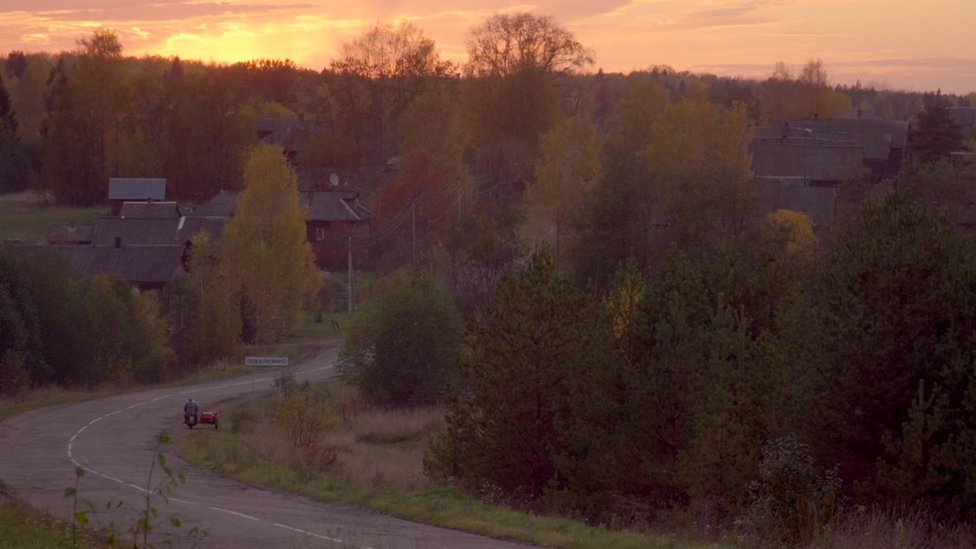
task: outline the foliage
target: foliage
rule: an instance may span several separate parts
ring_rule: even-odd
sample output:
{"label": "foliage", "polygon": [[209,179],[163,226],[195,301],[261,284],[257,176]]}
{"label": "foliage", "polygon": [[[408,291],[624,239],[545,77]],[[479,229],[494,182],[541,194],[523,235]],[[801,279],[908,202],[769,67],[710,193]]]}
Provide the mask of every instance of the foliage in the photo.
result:
{"label": "foliage", "polygon": [[161,299],[164,312],[172,329],[169,338],[169,342],[183,366],[194,366],[204,364],[232,354],[236,351],[240,338],[242,321],[233,277],[220,263],[219,254],[204,231],[191,238],[187,275],[170,282],[165,288]]}
{"label": "foliage", "polygon": [[571,218],[582,203],[584,195],[592,188],[601,169],[600,160],[603,144],[595,125],[580,115],[562,121],[542,137],[540,148],[541,159],[536,166],[536,180],[527,189],[525,196],[530,222],[542,224],[545,229],[554,228],[553,245],[557,267],[560,263],[561,239],[573,241]]}
{"label": "foliage", "polygon": [[[868,203],[859,224],[850,228],[828,256],[819,298],[830,314],[825,323],[827,341],[833,341],[830,359],[819,366],[818,413],[824,418],[826,433],[834,434],[833,460],[842,463],[844,477],[861,480],[873,477],[875,462],[883,453],[882,434],[895,435],[909,419],[910,404],[917,402],[915,423],[931,412],[926,406],[944,404],[938,396],[927,405],[930,389],[938,386],[951,387],[951,405],[961,407],[974,358],[972,252],[944,221],[911,202],[905,194],[897,193],[878,203]],[[915,401],[916,393],[924,381],[925,392]],[[906,424],[906,436],[916,428]],[[909,440],[901,451],[910,451]]]}
{"label": "foliage", "polygon": [[377,295],[363,306],[340,354],[340,369],[347,373],[370,401],[387,406],[413,406],[443,401],[447,386],[454,377],[454,366],[460,342],[461,321],[454,303],[437,286],[432,276],[419,271],[406,271],[391,276]]}
{"label": "foliage", "polygon": [[746,515],[740,518],[740,524],[748,531],[758,535],[762,539],[772,539],[791,545],[808,542],[813,539],[839,515],[841,482],[836,469],[822,471],[814,464],[809,448],[797,440],[794,434],[772,440],[763,447],[759,471],[759,479],[750,486],[751,504]]}
{"label": "foliage", "polygon": [[777,64],[771,76],[762,82],[757,92],[761,121],[765,123],[778,123],[784,120],[795,119],[813,119],[818,118],[829,119],[840,118],[846,109],[850,107],[851,101],[847,96],[834,90],[829,84],[827,74],[822,61],[818,59],[811,59],[803,66],[799,76],[794,79],[788,67],[781,63]]}
{"label": "foliage", "polygon": [[296,177],[278,146],[260,146],[253,149],[245,169],[245,188],[239,197],[237,214],[228,224],[224,233],[220,258],[221,269],[233,274],[232,283],[239,294],[245,342],[272,342],[290,331],[302,306],[317,294],[319,278],[310,246],[306,239],[305,221],[307,216],[299,201]]}
{"label": "foliage", "polygon": [[[481,488],[495,486],[507,493],[537,499],[549,490],[567,489],[575,476],[572,469],[585,459],[587,449],[570,435],[577,410],[574,406],[593,393],[594,383],[587,383],[599,374],[603,349],[602,331],[591,327],[595,304],[556,273],[551,255],[543,250],[532,255],[524,270],[501,280],[494,304],[483,321],[471,326],[460,363],[461,384],[449,408],[446,429],[433,444],[428,462],[431,473],[444,477],[452,477],[469,486]],[[570,464],[560,466],[563,458]]]}
{"label": "foliage", "polygon": [[568,31],[551,18],[524,13],[496,14],[472,30],[467,43],[468,62],[464,70],[468,77],[462,89],[462,101],[472,136],[481,144],[490,145],[509,139],[535,147],[539,137],[557,121],[561,112],[562,91],[557,76],[571,73],[592,64],[592,54]]}
{"label": "foliage", "polygon": [[926,165],[947,157],[953,152],[960,151],[965,148],[965,140],[961,129],[955,122],[949,113],[943,100],[938,98],[916,115],[916,123],[912,129],[911,138],[911,148],[917,164]]}
{"label": "foliage", "polygon": [[518,267],[525,253],[517,233],[517,225],[520,220],[519,213],[513,209],[499,208],[495,211],[487,211],[465,216],[452,225],[445,246],[449,259],[453,293],[462,312],[469,318],[478,316],[486,310],[493,300],[496,287],[501,277]]}

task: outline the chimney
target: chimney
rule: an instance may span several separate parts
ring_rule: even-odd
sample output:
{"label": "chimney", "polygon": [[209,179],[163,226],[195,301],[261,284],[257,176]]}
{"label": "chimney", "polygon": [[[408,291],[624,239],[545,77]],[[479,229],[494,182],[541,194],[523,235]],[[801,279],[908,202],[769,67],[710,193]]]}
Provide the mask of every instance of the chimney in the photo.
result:
{"label": "chimney", "polygon": [[121,248],[122,244],[122,239],[120,236],[116,236],[114,240],[114,247],[118,249],[119,248]]}

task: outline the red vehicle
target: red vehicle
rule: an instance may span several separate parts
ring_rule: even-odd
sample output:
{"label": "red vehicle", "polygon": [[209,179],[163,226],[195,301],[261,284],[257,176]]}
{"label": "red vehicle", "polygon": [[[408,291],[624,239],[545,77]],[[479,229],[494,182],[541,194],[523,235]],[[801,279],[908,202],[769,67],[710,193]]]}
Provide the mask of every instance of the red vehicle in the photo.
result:
{"label": "red vehicle", "polygon": [[191,430],[197,423],[204,424],[212,424],[216,430],[219,424],[219,412],[215,410],[211,411],[203,411],[198,414],[184,413],[184,422]]}

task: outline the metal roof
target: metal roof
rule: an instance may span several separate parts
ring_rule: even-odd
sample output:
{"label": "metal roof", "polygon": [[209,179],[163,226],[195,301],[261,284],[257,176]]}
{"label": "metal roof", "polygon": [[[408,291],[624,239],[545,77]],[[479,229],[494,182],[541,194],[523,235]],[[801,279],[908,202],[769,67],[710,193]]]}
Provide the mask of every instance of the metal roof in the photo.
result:
{"label": "metal roof", "polygon": [[114,246],[118,237],[122,246],[135,245],[171,245],[177,242],[176,237],[180,224],[180,218],[151,219],[103,218],[95,221],[92,237],[92,243],[97,246]]}
{"label": "metal roof", "polygon": [[63,225],[53,225],[49,227],[47,235],[47,242],[50,244],[90,244],[92,240],[93,225],[87,224],[81,225],[65,224]]}
{"label": "metal roof", "polygon": [[166,179],[162,178],[110,178],[108,200],[164,200],[166,191]]}
{"label": "metal roof", "polygon": [[65,245],[48,247],[66,258],[76,273],[88,277],[103,274],[124,279],[132,283],[143,284],[164,284],[182,269],[183,245],[157,246],[125,246],[118,248],[111,246],[77,246]]}
{"label": "metal roof", "polygon": [[118,216],[122,218],[143,219],[155,219],[176,218],[180,217],[180,209],[176,202],[168,201],[125,201]]}

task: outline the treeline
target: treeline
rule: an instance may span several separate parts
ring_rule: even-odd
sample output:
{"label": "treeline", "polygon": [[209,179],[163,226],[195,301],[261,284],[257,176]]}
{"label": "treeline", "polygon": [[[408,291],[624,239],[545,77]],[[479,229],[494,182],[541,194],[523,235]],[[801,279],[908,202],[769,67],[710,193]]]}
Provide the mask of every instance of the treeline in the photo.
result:
{"label": "treeline", "polygon": [[[749,121],[763,123],[789,118],[834,117],[857,110],[868,116],[908,120],[934,98],[934,94],[831,86],[822,63],[813,60],[795,74],[780,63],[763,82],[695,74],[659,67],[628,74],[586,74],[594,54],[549,18],[518,14],[492,17],[470,32],[468,61],[461,65],[442,60],[433,41],[411,24],[377,26],[344,47],[330,65],[320,71],[301,68],[288,60],[263,60],[218,66],[174,58],[123,56],[123,46],[113,32],[103,29],[81,39],[76,50],[54,55],[12,51],[0,63],[0,193],[32,188],[51,192],[62,204],[91,205],[103,201],[108,177],[166,176],[170,195],[182,200],[201,201],[220,189],[239,190],[245,151],[254,142],[257,117],[303,118],[318,125],[314,135],[301,136],[309,147],[296,161],[299,167],[326,172],[368,166],[382,166],[397,156],[405,172],[396,180],[422,177],[456,182],[458,176],[472,174],[481,190],[530,180],[540,137],[565,115],[585,115],[605,131],[608,120],[634,88],[649,80],[660,85],[674,102],[697,94],[722,107],[742,106]],[[974,98],[940,96],[951,104],[968,105]],[[519,48],[504,47],[523,37]]]}
{"label": "treeline", "polygon": [[737,233],[693,244],[672,244],[644,266],[629,258],[612,268],[606,287],[575,284],[570,270],[557,269],[551,248],[520,256],[508,266],[483,310],[469,317],[463,337],[454,298],[425,271],[404,271],[369,303],[344,348],[342,368],[372,401],[388,407],[447,401],[447,427],[435,436],[426,458],[428,475],[473,492],[539,510],[581,515],[595,523],[646,526],[663,514],[698,513],[720,531],[737,531],[755,541],[794,544],[811,540],[827,527],[866,508],[930,513],[938,521],[970,521],[976,508],[973,404],[976,394],[976,242],[947,219],[952,187],[976,188],[974,168],[942,165],[898,179],[898,191],[862,198],[835,236],[819,242],[804,215],[782,211]]}
{"label": "treeline", "polygon": [[128,283],[101,276],[90,279],[74,276],[66,260],[52,251],[40,249],[26,255],[9,246],[0,246],[0,394],[15,394],[26,388],[54,385],[92,388],[106,383],[128,381],[150,382],[162,379],[172,359],[167,343],[166,323],[159,317],[157,301],[134,290]]}

